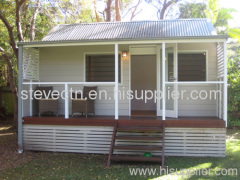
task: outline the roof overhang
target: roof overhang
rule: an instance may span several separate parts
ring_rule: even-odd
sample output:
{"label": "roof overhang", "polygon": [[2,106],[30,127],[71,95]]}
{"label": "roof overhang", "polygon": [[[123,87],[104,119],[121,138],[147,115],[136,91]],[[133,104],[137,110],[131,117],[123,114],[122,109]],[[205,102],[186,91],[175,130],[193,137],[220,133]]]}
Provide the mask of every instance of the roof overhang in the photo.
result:
{"label": "roof overhang", "polygon": [[228,36],[229,35],[213,35],[211,36],[189,36],[185,37],[181,36],[177,37],[172,37],[152,38],[148,38],[128,39],[99,39],[79,40],[74,40],[54,41],[44,41],[24,42],[18,42],[18,45],[28,47],[39,47],[58,46],[63,46],[90,45],[101,45],[106,44],[104,45],[119,44],[153,44],[165,42],[166,43],[191,43],[196,42],[194,43],[200,42],[198,43],[209,42],[223,42],[227,40]]}

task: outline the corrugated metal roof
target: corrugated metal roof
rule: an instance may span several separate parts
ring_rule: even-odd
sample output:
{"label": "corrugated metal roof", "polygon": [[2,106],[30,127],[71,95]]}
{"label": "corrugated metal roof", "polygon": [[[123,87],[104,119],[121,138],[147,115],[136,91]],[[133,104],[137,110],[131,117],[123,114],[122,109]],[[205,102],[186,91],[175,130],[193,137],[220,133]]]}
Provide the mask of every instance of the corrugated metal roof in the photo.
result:
{"label": "corrugated metal roof", "polygon": [[109,40],[113,39],[118,40],[127,39],[131,40],[144,39],[159,38],[188,37],[215,36],[217,35],[212,24],[210,20],[206,19],[177,19],[175,20],[147,21],[120,22],[89,23],[74,24],[64,25],[59,25],[53,28],[48,34],[48,35],[41,40],[46,42],[53,41],[65,41],[84,40]]}

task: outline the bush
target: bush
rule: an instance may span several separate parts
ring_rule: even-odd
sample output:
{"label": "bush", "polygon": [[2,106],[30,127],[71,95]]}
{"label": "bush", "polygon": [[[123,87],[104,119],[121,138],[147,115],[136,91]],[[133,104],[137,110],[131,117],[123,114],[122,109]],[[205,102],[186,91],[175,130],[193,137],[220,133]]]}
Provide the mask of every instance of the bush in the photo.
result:
{"label": "bush", "polygon": [[238,53],[238,56],[232,57],[228,59],[228,81],[229,85],[228,90],[228,112],[229,116],[228,117],[228,121],[230,126],[240,126],[240,56],[239,58],[240,53]]}

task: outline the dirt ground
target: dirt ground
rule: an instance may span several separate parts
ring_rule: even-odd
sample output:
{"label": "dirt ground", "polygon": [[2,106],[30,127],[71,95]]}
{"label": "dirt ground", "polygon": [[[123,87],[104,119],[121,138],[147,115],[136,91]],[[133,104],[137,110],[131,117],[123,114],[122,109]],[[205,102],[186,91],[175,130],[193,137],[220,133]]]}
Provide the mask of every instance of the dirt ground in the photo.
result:
{"label": "dirt ground", "polygon": [[30,152],[27,151],[21,154],[18,153],[17,138],[17,133],[12,130],[11,129],[11,124],[8,122],[4,121],[0,121],[0,162],[1,160],[0,167],[0,172],[3,170],[10,168],[16,167],[23,163],[30,161],[34,158],[37,158],[42,155],[40,154],[42,153]]}

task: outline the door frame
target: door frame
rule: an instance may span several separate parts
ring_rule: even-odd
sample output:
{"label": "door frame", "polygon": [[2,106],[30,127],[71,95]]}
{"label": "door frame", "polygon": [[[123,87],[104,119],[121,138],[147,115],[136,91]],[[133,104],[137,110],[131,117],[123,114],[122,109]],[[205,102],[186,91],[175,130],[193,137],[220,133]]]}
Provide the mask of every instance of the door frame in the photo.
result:
{"label": "door frame", "polygon": [[[177,43],[167,43],[165,47],[165,53],[167,56],[166,48],[171,47],[173,47],[174,61],[174,68],[173,66],[174,74],[174,81],[177,81],[178,77],[178,48]],[[157,73],[158,71],[157,80],[158,84],[157,89],[160,90],[161,90],[161,68],[162,70],[161,56],[162,46],[159,46],[157,52],[158,55],[156,56],[158,57],[157,60],[158,61],[157,66]],[[165,108],[165,116],[167,117],[178,118],[178,99],[174,99],[173,110],[166,110]],[[157,105],[157,116],[162,116],[162,113],[160,100],[158,100]],[[165,76],[168,77],[168,63],[165,63]],[[178,85],[176,84],[174,84],[174,91],[178,91]]]}
{"label": "door frame", "polygon": [[[131,56],[134,55],[156,55],[156,58],[157,56],[157,45],[131,45],[133,46],[129,46],[129,90],[133,89],[131,87],[132,80],[131,77]],[[129,116],[131,116],[131,99],[129,99]],[[157,115],[157,103],[156,105],[156,117]],[[158,74],[158,71],[156,71],[156,74]],[[157,58],[156,59],[156,64],[157,62]],[[156,86],[157,88],[157,83]]]}
{"label": "door frame", "polygon": [[[156,82],[156,89],[157,91],[161,90],[161,70],[162,66],[161,59],[161,55],[162,45],[160,44],[156,45],[137,45],[129,46],[129,90],[131,90],[131,56],[134,55],[156,55]],[[177,43],[173,43],[169,44],[170,43],[166,44],[166,48],[169,47],[173,47],[174,55],[174,73],[175,81],[177,81],[178,73],[178,48]],[[166,117],[169,117],[178,118],[178,101],[176,98],[174,101],[174,110],[165,110],[166,114]],[[162,116],[161,106],[161,102],[160,99],[157,99],[156,106],[156,116]],[[129,116],[131,116],[131,99],[129,99]],[[176,83],[174,86],[174,90],[178,91],[178,86]]]}

